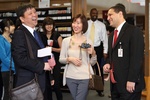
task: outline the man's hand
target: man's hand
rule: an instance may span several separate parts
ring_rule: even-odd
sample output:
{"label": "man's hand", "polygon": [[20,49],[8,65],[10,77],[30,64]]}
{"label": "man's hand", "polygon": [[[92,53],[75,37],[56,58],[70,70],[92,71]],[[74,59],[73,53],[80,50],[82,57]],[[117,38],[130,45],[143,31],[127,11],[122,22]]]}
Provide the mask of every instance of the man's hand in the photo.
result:
{"label": "man's hand", "polygon": [[53,86],[55,82],[56,81],[52,80],[50,82],[51,86]]}
{"label": "man's hand", "polygon": [[104,53],[103,56],[105,60],[106,60],[106,59],[108,56],[108,54]]}
{"label": "man's hand", "polygon": [[133,82],[127,81],[126,87],[127,91],[131,93],[134,92],[135,88],[135,82]]}
{"label": "man's hand", "polygon": [[49,66],[49,63],[43,63],[45,64],[44,69],[44,70],[48,70],[49,71],[53,69]]}

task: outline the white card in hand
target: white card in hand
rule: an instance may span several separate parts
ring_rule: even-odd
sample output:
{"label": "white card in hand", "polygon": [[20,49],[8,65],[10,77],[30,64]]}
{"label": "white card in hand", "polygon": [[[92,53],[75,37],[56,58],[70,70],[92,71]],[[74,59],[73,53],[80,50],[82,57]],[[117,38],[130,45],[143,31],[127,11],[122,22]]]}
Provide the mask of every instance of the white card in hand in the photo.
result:
{"label": "white card in hand", "polygon": [[37,57],[41,57],[50,56],[52,51],[52,48],[51,47],[47,47],[45,48],[39,49],[37,53],[38,53],[37,56]]}

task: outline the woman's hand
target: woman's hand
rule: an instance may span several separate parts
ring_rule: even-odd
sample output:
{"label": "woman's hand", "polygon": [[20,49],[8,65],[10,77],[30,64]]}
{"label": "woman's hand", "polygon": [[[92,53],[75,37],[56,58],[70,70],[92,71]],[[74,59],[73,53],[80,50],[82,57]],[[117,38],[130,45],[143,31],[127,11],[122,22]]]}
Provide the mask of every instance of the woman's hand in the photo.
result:
{"label": "woman's hand", "polygon": [[77,66],[81,66],[82,62],[82,60],[78,58],[74,57],[68,57],[67,60],[68,58],[68,62],[70,62]]}
{"label": "woman's hand", "polygon": [[93,56],[97,55],[96,54],[96,53],[93,47],[89,47],[91,48],[87,48],[87,52]]}
{"label": "woman's hand", "polygon": [[105,64],[103,67],[104,72],[108,73],[110,70],[110,64]]}

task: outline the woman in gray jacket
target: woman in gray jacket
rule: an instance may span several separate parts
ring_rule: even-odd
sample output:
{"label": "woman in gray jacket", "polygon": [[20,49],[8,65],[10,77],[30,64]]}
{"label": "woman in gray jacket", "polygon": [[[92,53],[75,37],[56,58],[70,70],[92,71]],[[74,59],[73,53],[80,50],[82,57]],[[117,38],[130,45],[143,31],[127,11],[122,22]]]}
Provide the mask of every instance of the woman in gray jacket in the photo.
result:
{"label": "woman in gray jacket", "polygon": [[78,15],[74,17],[72,24],[73,34],[72,36],[64,39],[62,43],[62,46],[59,61],[64,64],[66,64],[65,70],[64,73],[64,79],[63,81],[65,86],[65,81],[71,93],[74,100],[86,100],[86,99],[88,92],[88,86],[90,73],[93,73],[93,71],[90,65],[92,64],[93,65],[96,63],[97,59],[96,54],[93,47],[92,41],[85,36],[84,34],[86,31],[88,27],[88,24],[85,16],[81,14],[78,14]]}

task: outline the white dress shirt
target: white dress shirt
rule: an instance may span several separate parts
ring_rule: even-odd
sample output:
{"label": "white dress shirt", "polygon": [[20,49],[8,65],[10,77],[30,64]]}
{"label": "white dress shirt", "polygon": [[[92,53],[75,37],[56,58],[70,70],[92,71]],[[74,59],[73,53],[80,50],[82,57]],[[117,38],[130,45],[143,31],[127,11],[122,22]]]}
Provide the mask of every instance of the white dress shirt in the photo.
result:
{"label": "white dress shirt", "polygon": [[21,24],[28,29],[28,30],[33,36],[34,37],[33,31],[34,33],[35,27],[34,29],[24,24]]}
{"label": "white dress shirt", "polygon": [[122,22],[117,28],[114,29],[118,30],[117,34],[117,38],[118,37],[122,27],[125,23],[127,21]]}
{"label": "white dress shirt", "polygon": [[102,40],[103,43],[104,51],[103,53],[107,53],[108,51],[108,37],[105,24],[100,21],[97,20],[93,22],[92,20],[89,20],[88,23],[88,29],[86,33],[85,34],[88,38],[90,35],[91,27],[92,23],[94,23],[95,27],[95,31],[94,44],[93,43],[94,47],[96,47],[100,46]]}

